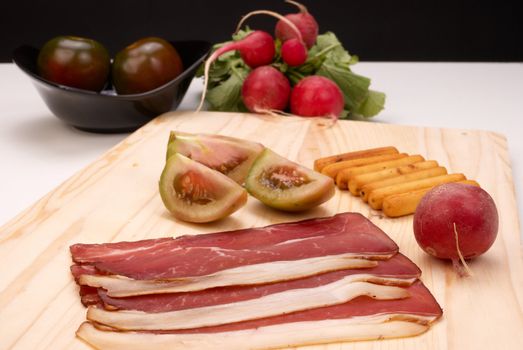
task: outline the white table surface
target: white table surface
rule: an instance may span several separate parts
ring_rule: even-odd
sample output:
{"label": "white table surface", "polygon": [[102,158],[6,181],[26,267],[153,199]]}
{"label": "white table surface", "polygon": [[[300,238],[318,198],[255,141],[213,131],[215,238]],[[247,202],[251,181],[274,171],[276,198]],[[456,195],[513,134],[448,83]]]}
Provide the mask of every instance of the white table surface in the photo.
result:
{"label": "white table surface", "polygon": [[[373,120],[391,124],[491,130],[504,134],[508,141],[520,221],[523,217],[523,64],[517,63],[367,63],[363,62],[354,67],[355,72],[372,78],[374,88],[387,93],[386,109]],[[127,134],[105,135],[82,132],[66,125],[53,116],[47,108],[28,78],[13,64],[5,63],[0,66],[0,226],[81,169],[96,159],[111,147],[129,135]],[[201,80],[194,80],[179,109],[194,109],[202,89]]]}

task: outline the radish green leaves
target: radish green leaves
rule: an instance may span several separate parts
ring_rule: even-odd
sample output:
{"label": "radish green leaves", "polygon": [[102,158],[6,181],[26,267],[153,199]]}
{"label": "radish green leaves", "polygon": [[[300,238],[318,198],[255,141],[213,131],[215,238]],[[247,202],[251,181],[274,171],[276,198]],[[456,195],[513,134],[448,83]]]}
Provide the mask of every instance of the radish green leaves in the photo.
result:
{"label": "radish green leaves", "polygon": [[[349,54],[331,31],[317,37],[316,44],[309,50],[306,62],[300,66],[290,67],[282,61],[280,52],[281,43],[276,39],[276,53],[272,66],[280,70],[289,80],[293,86],[306,77],[312,75],[318,75],[326,77],[335,82],[343,93],[345,104],[342,118],[347,118],[352,116],[371,117],[377,115],[384,107],[386,94],[370,89],[371,79],[352,72],[352,68],[358,61],[358,57]],[[251,70],[243,61],[238,52],[228,52],[217,59],[210,68],[208,89],[206,98],[211,110],[238,112],[243,112],[247,111],[242,101],[241,88],[244,80]],[[234,35],[233,40],[239,40],[251,32],[249,28]],[[214,45],[215,50],[226,43]],[[202,76],[203,70],[201,69],[196,76]]]}

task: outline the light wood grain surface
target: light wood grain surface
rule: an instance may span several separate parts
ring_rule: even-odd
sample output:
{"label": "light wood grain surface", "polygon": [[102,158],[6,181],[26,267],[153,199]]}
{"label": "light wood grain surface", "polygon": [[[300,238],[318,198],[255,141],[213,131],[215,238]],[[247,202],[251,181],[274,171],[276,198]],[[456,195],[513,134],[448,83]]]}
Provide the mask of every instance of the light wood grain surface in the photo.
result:
{"label": "light wood grain surface", "polygon": [[[311,349],[523,349],[523,263],[513,182],[506,141],[502,135],[481,131],[420,128],[376,123],[341,121],[332,126],[329,121],[286,117],[262,117],[242,114],[181,112],[167,114],[153,121],[110,150],[101,158],[72,177],[0,229],[0,349],[90,349],[74,336],[74,332],[85,318],[85,310],[79,301],[78,290],[69,272],[71,261],[68,248],[73,243],[96,243],[209,232],[258,226],[350,211],[361,212],[391,236],[400,245],[400,250],[420,266],[423,272],[422,279],[444,309],[444,317],[425,334],[413,338],[316,346]],[[462,172],[469,178],[477,180],[494,198],[500,214],[500,230],[494,246],[483,256],[471,262],[474,277],[464,279],[457,277],[448,263],[430,258],[417,246],[412,233],[412,216],[396,219],[385,218],[345,191],[339,192],[326,204],[309,212],[291,215],[268,209],[251,197],[248,204],[230,217],[216,223],[201,225],[178,222],[167,213],[158,194],[158,179],[163,167],[168,133],[173,129],[189,132],[217,133],[258,141],[289,158],[310,167],[316,158],[346,151],[389,145],[394,145],[401,151],[436,160],[453,172]],[[35,168],[34,181],[38,181],[38,170]]]}

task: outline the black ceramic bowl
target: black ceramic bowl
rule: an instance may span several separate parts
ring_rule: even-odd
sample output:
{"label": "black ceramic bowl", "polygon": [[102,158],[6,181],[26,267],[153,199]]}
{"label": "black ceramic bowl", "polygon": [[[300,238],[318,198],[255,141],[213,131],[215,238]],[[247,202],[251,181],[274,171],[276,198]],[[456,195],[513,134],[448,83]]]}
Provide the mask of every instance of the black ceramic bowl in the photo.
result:
{"label": "black ceramic bowl", "polygon": [[124,95],[116,95],[111,85],[99,93],[60,85],[44,79],[37,74],[37,59],[39,50],[29,46],[21,46],[14,51],[13,58],[14,63],[32,79],[34,85],[52,113],[65,122],[79,129],[87,131],[105,133],[128,132],[136,129],[158,115],[176,108],[183,98],[199,66],[203,62],[211,47],[211,43],[204,41],[175,41],[171,42],[181,56],[185,70],[178,77],[164,85],[153,90],[138,94]]}

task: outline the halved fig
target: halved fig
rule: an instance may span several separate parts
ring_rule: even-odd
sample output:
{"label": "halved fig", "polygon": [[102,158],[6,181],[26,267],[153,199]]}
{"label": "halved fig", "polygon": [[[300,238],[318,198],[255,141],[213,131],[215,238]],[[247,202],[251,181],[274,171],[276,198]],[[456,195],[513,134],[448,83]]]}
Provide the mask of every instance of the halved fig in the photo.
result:
{"label": "halved fig", "polygon": [[161,198],[167,209],[177,218],[184,221],[199,223],[214,221],[225,217],[233,213],[245,204],[247,200],[247,191],[231,179],[217,171],[209,168],[180,154],[173,154],[167,161],[160,178],[159,187]]}
{"label": "halved fig", "polygon": [[268,206],[285,211],[299,211],[306,210],[319,205],[331,198],[335,194],[334,183],[332,179],[324,175],[293,162],[279,155],[268,149],[265,149],[256,160],[251,169],[245,182],[246,189],[253,196]]}
{"label": "halved fig", "polygon": [[243,184],[250,168],[255,159],[263,151],[264,146],[258,143],[221,135],[199,134],[193,134],[176,131],[171,131],[167,152],[167,160],[173,153],[179,153],[222,173],[232,179],[239,184]]}

